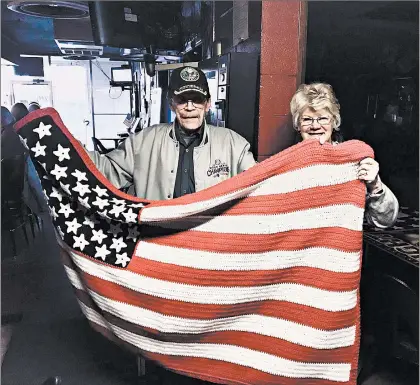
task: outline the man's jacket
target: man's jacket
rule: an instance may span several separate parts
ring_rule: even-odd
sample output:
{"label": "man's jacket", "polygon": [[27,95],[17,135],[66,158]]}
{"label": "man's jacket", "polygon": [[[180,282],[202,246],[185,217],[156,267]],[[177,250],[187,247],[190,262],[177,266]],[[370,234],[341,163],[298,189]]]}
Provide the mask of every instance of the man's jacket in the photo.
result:
{"label": "man's jacket", "polygon": [[[146,199],[159,200],[172,198],[174,190],[177,171],[179,152],[179,143],[176,139],[174,125],[165,123],[149,127],[129,137],[116,149],[104,155],[93,152],[89,153],[99,170],[118,188],[134,185],[135,190],[129,193]],[[240,135],[229,129],[205,124],[202,143],[193,149],[195,187],[197,192],[234,176],[251,167],[256,163],[250,149],[250,144]]]}

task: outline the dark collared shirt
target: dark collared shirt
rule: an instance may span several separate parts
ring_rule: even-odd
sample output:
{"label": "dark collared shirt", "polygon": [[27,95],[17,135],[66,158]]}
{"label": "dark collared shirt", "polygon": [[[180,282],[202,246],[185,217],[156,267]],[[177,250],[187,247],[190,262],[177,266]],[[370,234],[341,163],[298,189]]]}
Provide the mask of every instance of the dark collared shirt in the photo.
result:
{"label": "dark collared shirt", "polygon": [[194,193],[195,191],[194,165],[193,158],[194,148],[200,145],[203,136],[204,128],[204,123],[198,131],[191,133],[184,131],[177,122],[175,125],[175,132],[176,138],[180,144],[179,149],[179,156],[177,172],[173,197],[174,198],[180,197],[187,194]]}

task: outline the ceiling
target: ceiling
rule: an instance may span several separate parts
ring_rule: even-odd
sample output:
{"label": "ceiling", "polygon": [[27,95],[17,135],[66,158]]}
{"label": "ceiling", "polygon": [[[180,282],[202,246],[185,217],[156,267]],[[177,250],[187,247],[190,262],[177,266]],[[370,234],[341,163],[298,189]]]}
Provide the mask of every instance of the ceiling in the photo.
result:
{"label": "ceiling", "polygon": [[[8,1],[0,1],[1,13],[1,19],[2,57],[13,62],[22,54],[29,55],[58,56],[62,55],[54,39],[55,28],[54,23],[62,25],[66,24],[63,29],[69,31],[69,35],[78,35],[74,40],[78,40],[93,41],[92,32],[92,25],[89,17],[81,19],[69,20],[54,20],[50,18],[38,17],[15,12],[7,8]],[[117,59],[126,60],[126,57],[121,56],[120,48],[104,46],[102,56]],[[191,10],[196,6],[194,1],[184,1],[182,6],[184,11],[189,12],[187,16],[183,15],[185,23],[191,19]],[[124,2],[124,6],[138,7],[137,2],[132,1],[130,2]],[[73,40],[70,37],[66,39]],[[162,50],[166,47],[160,47]],[[159,9],[158,6],[153,8]]]}
{"label": "ceiling", "polygon": [[[412,40],[418,44],[418,27],[419,7],[417,1],[396,2],[392,1],[309,1],[308,6],[309,11],[308,32],[308,44],[312,44],[314,49],[322,49],[322,45],[328,44],[334,46],[334,44],[354,52],[360,46],[375,45],[381,44],[385,41],[394,41],[398,43],[402,36],[408,36],[404,39]],[[48,55],[57,56],[61,54],[54,40],[54,27],[52,19],[24,15],[12,11],[7,8],[7,1],[0,1],[1,11],[2,57],[11,61],[19,54]],[[114,57],[119,55],[119,49],[104,46],[104,57]],[[87,27],[87,35],[92,34]],[[91,23],[89,19],[85,19],[87,24]]]}
{"label": "ceiling", "polygon": [[55,43],[54,38],[53,19],[28,16],[11,11],[7,7],[8,1],[1,1],[1,18],[2,56],[4,51],[8,53],[16,50],[22,54],[58,55],[60,55],[60,51]]}

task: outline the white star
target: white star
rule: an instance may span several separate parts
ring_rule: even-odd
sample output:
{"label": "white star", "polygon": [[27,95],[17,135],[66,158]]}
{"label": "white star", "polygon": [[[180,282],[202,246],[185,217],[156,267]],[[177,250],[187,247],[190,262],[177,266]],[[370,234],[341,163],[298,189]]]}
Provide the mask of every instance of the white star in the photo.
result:
{"label": "white star", "polygon": [[70,208],[70,204],[64,204],[60,203],[60,211],[59,209],[58,213],[62,213],[65,217],[66,218],[68,218],[71,213],[75,213],[73,212],[75,211]]}
{"label": "white star", "polygon": [[93,229],[95,225],[99,223],[93,216],[89,217],[85,217],[85,219],[83,223],[83,224],[87,225]]}
{"label": "white star", "polygon": [[79,237],[75,236],[73,236],[73,238],[75,242],[73,246],[73,248],[79,247],[82,252],[84,250],[85,246],[86,246],[90,243],[84,238],[84,234],[82,233]]}
{"label": "white star", "polygon": [[89,203],[88,202],[88,198],[90,197],[84,197],[86,198],[81,199],[83,198],[79,198],[79,201],[81,204],[82,205],[88,209],[92,208],[91,207]]}
{"label": "white star", "polygon": [[54,187],[52,187],[53,191],[50,195],[50,197],[54,197],[58,199],[61,203],[62,199],[62,194]]}
{"label": "white star", "polygon": [[44,163],[39,163],[44,169],[45,171],[46,169],[46,164]]}
{"label": "white star", "polygon": [[96,258],[101,258],[104,262],[108,254],[112,254],[111,253],[110,251],[106,249],[106,245],[105,244],[100,247],[95,246],[96,252],[94,256]]}
{"label": "white star", "polygon": [[40,144],[39,140],[34,147],[30,149],[35,153],[34,155],[35,157],[42,156],[46,156],[45,149],[47,147],[46,145],[44,146],[40,145]]}
{"label": "white star", "polygon": [[44,125],[41,121],[39,127],[33,130],[35,132],[39,135],[39,139],[41,139],[45,136],[51,136],[51,134],[50,130],[52,126],[48,124],[49,125]]}
{"label": "white star", "polygon": [[104,239],[108,237],[103,233],[102,229],[100,229],[97,231],[93,229],[92,231],[93,235],[93,238],[92,236],[91,241],[95,241],[101,244],[103,240]]}
{"label": "white star", "polygon": [[140,203],[136,203],[138,204],[130,204],[129,206],[133,208],[139,208],[144,207],[144,204]]}
{"label": "white star", "polygon": [[90,191],[89,187],[90,186],[86,185],[81,184],[78,180],[76,187],[73,187],[72,190],[77,192],[82,196],[84,196],[85,193],[89,193]]}
{"label": "white star", "polygon": [[130,210],[126,213],[122,213],[122,214],[125,218],[127,222],[136,222],[137,216],[137,214],[132,212],[132,209],[128,209]]}
{"label": "white star", "polygon": [[57,150],[52,152],[54,153],[53,154],[57,156],[59,161],[60,162],[61,162],[65,159],[71,160],[69,154],[70,148],[64,148],[60,145],[62,144],[58,144]]}
{"label": "white star", "polygon": [[58,217],[58,214],[57,214],[54,206],[50,207],[50,212],[51,216],[55,219],[54,220]]}
{"label": "white star", "polygon": [[71,232],[77,235],[78,228],[82,227],[82,225],[78,223],[77,218],[75,218],[71,221],[65,221],[65,223],[67,226],[67,233],[71,233]]}
{"label": "white star", "polygon": [[45,189],[43,189],[43,193],[44,195],[47,200],[48,202],[49,200],[49,195],[48,197],[47,193]]}
{"label": "white star", "polygon": [[91,190],[93,191],[100,197],[104,196],[108,196],[107,190],[101,188],[97,185],[94,189]]}
{"label": "white star", "polygon": [[133,239],[135,242],[140,234],[136,227],[129,227],[128,230],[128,234],[127,239]]}
{"label": "white star", "polygon": [[50,173],[56,176],[57,181],[58,180],[62,177],[67,177],[67,175],[65,171],[67,170],[67,167],[61,167],[56,164],[55,163],[55,168]]}
{"label": "white star", "polygon": [[126,201],[121,199],[118,199],[114,197],[113,199],[112,197],[112,202],[117,205],[120,204],[125,205],[126,203]]}
{"label": "white star", "polygon": [[70,185],[71,184],[64,184],[61,182],[60,181],[60,185],[62,189],[67,195],[71,195],[71,193],[69,189]]}
{"label": "white star", "polygon": [[103,210],[105,206],[109,205],[109,204],[108,200],[97,197],[95,201],[91,203],[96,206],[97,206],[102,210]]}
{"label": "white star", "polygon": [[77,169],[71,174],[71,175],[75,177],[76,177],[79,182],[84,181],[82,180],[88,181],[87,176],[86,178],[86,173],[82,172]]}
{"label": "white star", "polygon": [[127,263],[131,260],[129,259],[131,258],[127,257],[127,253],[122,253],[124,254],[116,254],[117,259],[115,263],[116,264],[120,264],[123,266],[121,267],[126,267]]}
{"label": "white star", "polygon": [[60,226],[57,226],[57,229],[59,233],[61,238],[64,238],[64,234],[63,231],[62,231]]}
{"label": "white star", "polygon": [[112,244],[110,247],[110,249],[114,249],[119,253],[123,247],[124,248],[127,247],[127,244],[124,242],[122,237],[121,237],[117,239],[116,238],[112,238]]}
{"label": "white star", "polygon": [[112,210],[108,213],[110,214],[114,214],[117,219],[121,213],[125,210],[125,207],[124,206],[120,206],[114,205]]}
{"label": "white star", "polygon": [[113,234],[113,236],[117,236],[120,232],[122,232],[121,226],[120,223],[115,224],[117,225],[110,224],[110,228],[108,232]]}
{"label": "white star", "polygon": [[23,138],[20,136],[18,137],[21,139],[21,143],[22,141],[24,145],[28,150],[27,138]]}

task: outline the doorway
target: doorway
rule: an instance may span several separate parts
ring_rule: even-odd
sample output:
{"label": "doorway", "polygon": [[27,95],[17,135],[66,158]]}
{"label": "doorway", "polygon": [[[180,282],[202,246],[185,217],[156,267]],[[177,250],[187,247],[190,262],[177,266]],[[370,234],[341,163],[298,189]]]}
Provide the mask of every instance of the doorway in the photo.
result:
{"label": "doorway", "polygon": [[51,80],[54,99],[54,107],[59,113],[61,118],[74,137],[82,143],[88,150],[93,150],[91,138],[93,135],[93,120],[90,95],[89,74],[89,67],[88,62],[80,61],[65,61],[60,58],[51,58],[51,66],[50,64],[48,78]]}

